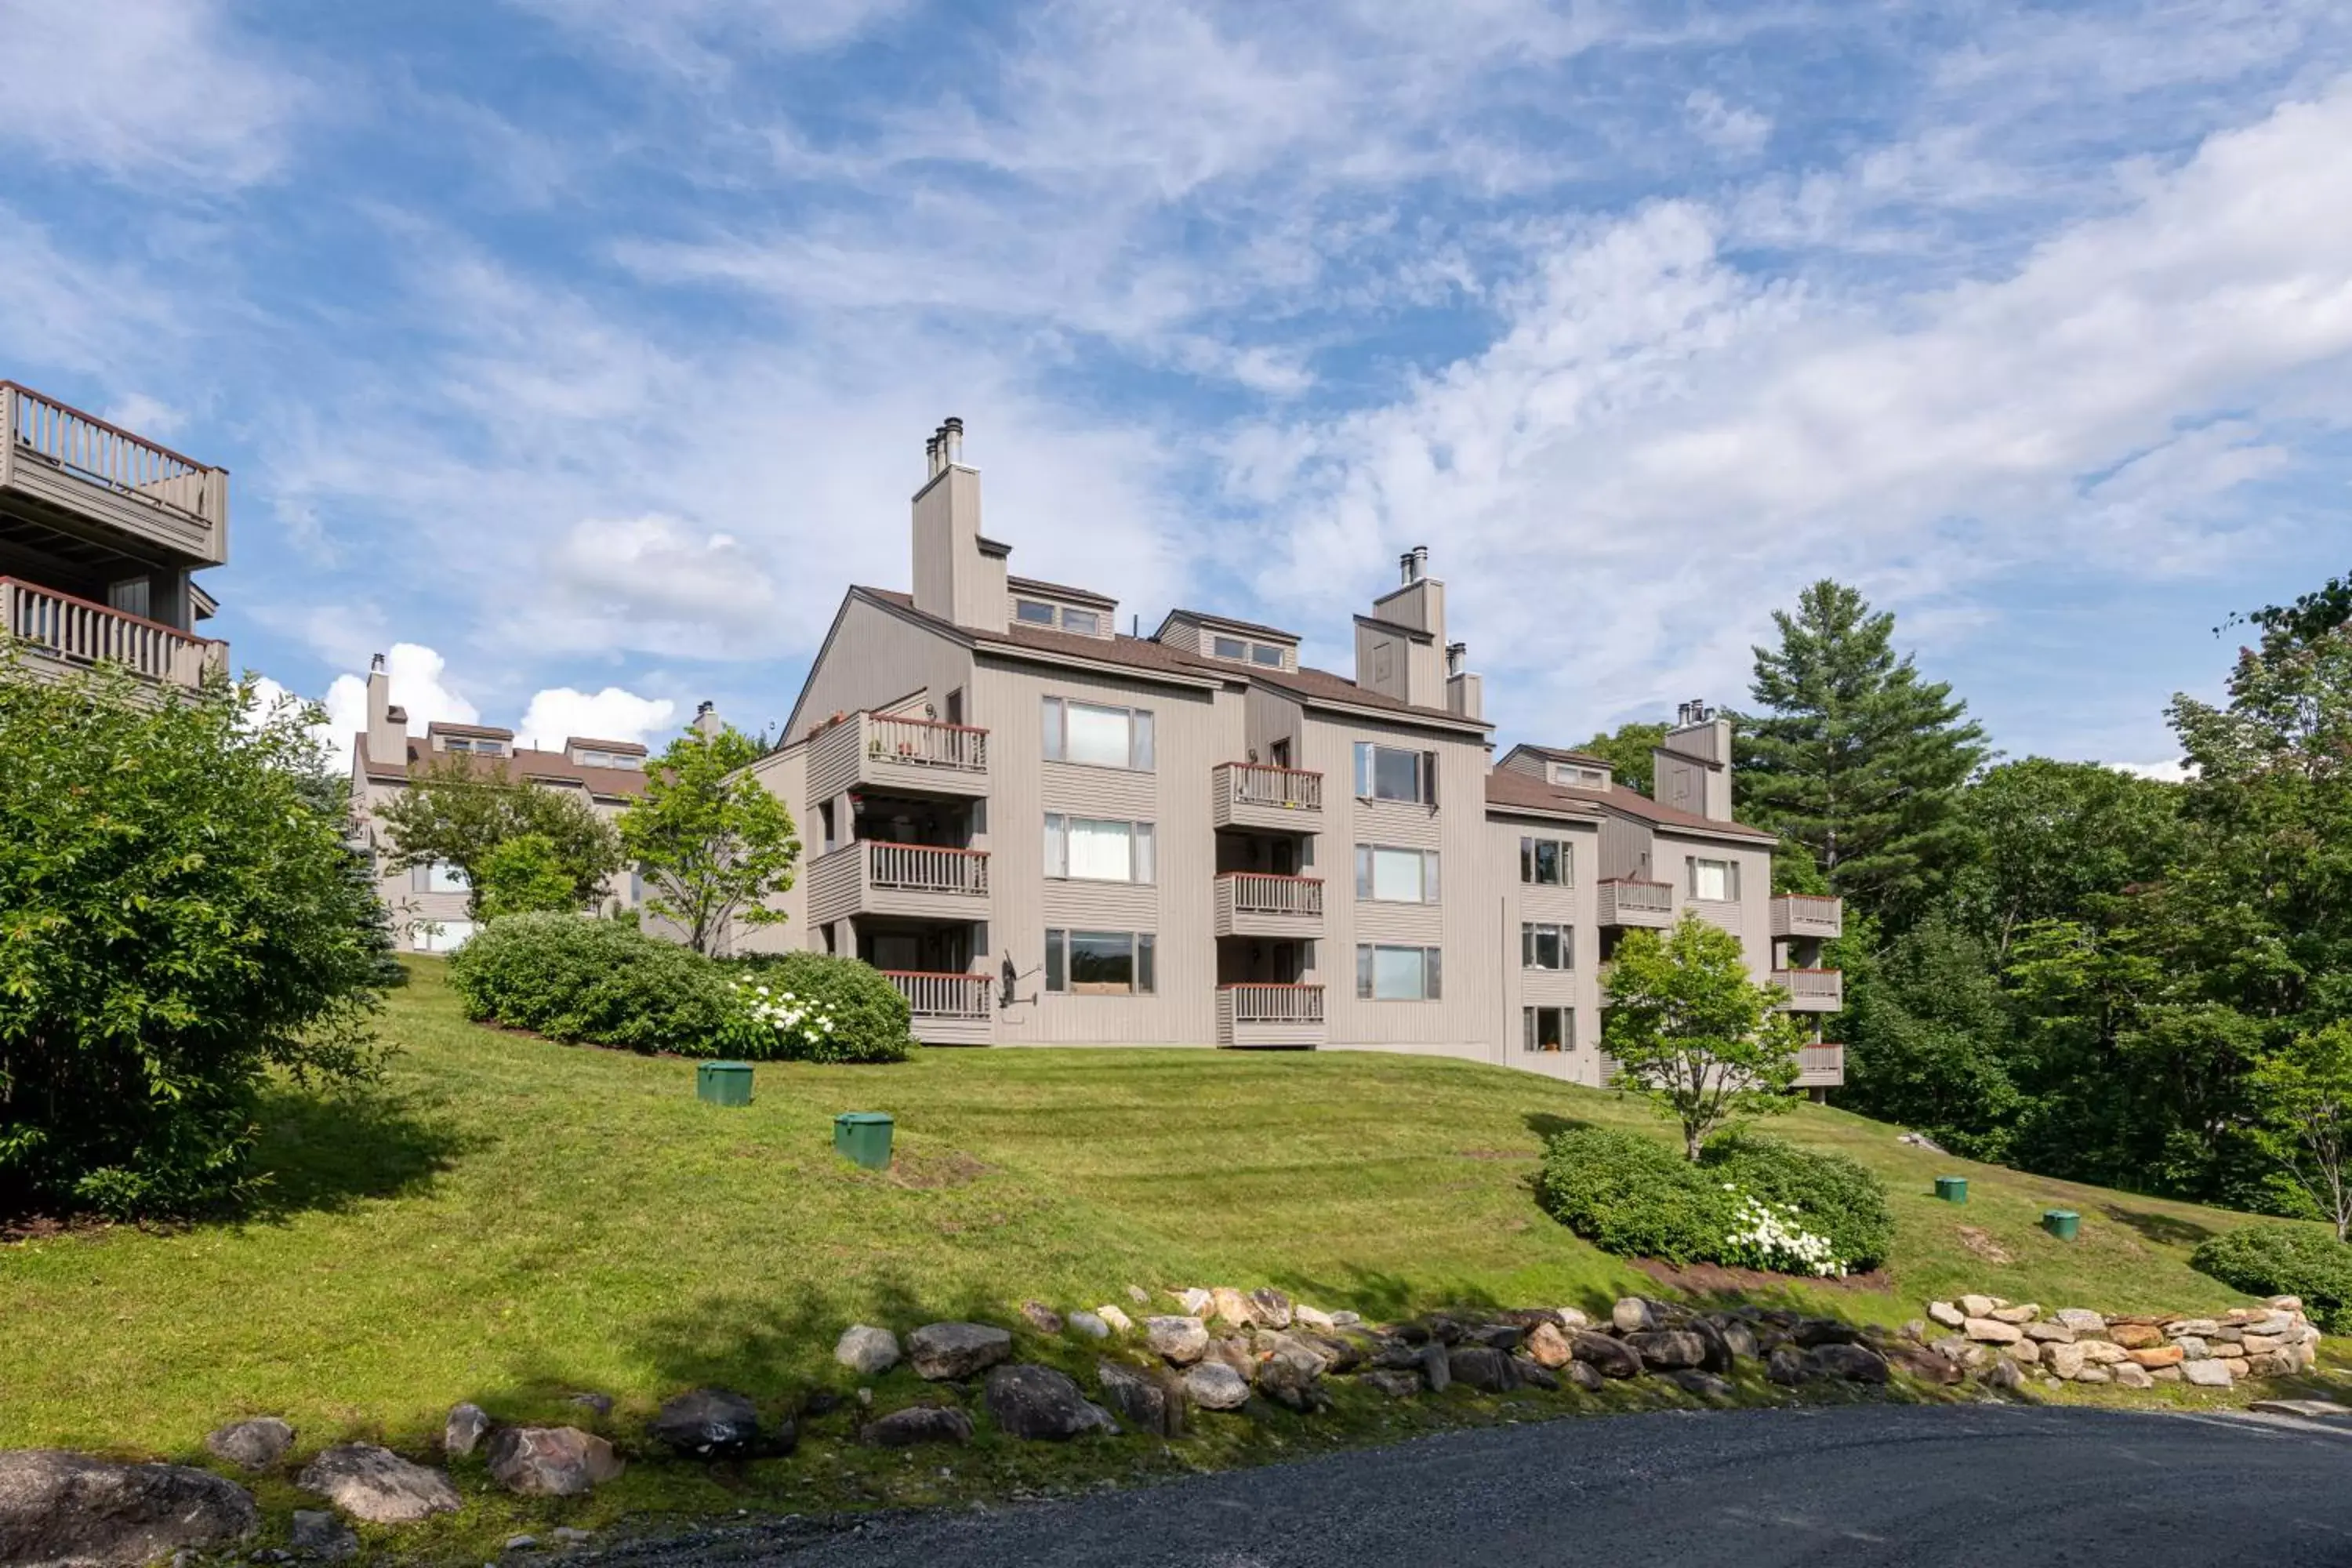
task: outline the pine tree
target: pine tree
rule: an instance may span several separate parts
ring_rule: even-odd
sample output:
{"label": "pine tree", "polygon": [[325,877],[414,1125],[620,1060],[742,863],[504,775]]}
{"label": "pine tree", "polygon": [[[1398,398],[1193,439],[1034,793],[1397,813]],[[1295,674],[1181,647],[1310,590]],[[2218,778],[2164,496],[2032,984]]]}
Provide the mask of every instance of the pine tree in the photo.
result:
{"label": "pine tree", "polygon": [[1825,578],[1802,591],[1796,612],[1775,611],[1780,646],[1756,648],[1752,697],[1762,711],[1743,717],[1738,767],[1741,815],[1810,852],[1832,888],[1898,931],[1906,925],[1943,871],[1967,856],[1968,829],[1956,814],[1958,791],[1987,754],[1982,732],[1947,683],[1922,681],[1910,656],[1895,654],[1892,613],[1874,614],[1858,591]]}

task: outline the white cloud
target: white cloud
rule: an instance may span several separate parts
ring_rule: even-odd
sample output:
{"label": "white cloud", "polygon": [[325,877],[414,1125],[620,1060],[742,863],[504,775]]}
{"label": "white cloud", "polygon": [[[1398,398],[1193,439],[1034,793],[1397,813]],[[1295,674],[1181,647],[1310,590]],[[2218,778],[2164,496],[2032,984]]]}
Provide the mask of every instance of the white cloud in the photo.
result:
{"label": "white cloud", "polygon": [[531,698],[516,729],[518,745],[551,751],[561,750],[568,738],[598,739],[654,744],[657,736],[668,727],[677,705],[669,700],[646,699],[622,689],[609,686],[591,695],[567,687],[541,690]]}
{"label": "white cloud", "polygon": [[1772,119],[1755,110],[1734,106],[1712,90],[1702,89],[1692,91],[1685,100],[1685,117],[1694,133],[1709,145],[1734,155],[1750,155],[1761,150],[1771,133]]}
{"label": "white cloud", "polygon": [[[406,733],[422,736],[430,722],[479,723],[479,710],[446,680],[447,660],[435,648],[413,643],[396,642],[385,652],[390,705],[406,710]],[[334,678],[324,699],[331,743],[341,766],[349,766],[352,737],[367,728],[366,675],[346,673]]]}
{"label": "white cloud", "polygon": [[2183,783],[2197,777],[2196,770],[2179,760],[2161,762],[2110,764],[2115,770],[2147,779],[2168,783]]}
{"label": "white cloud", "polygon": [[551,555],[552,572],[585,610],[613,616],[697,625],[740,626],[756,623],[772,610],[776,589],[767,569],[732,535],[692,529],[677,518],[651,514],[629,519],[587,520],[575,525]]}

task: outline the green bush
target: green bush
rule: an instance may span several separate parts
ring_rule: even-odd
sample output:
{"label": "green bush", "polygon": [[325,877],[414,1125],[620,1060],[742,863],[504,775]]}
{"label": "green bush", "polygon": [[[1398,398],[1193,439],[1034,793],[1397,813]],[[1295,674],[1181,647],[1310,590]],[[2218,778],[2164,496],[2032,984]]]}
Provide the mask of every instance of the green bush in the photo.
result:
{"label": "green bush", "polygon": [[761,1053],[823,1062],[882,1062],[904,1060],[912,1043],[909,1009],[904,997],[878,971],[857,960],[809,951],[727,960],[732,977],[748,987],[765,985],[772,998],[789,993],[799,1005],[813,1005],[833,1022],[829,1033],[805,1027],[783,1032],[751,1024],[741,1048],[748,1058]]}
{"label": "green bush", "polygon": [[1621,1130],[1576,1128],[1550,1138],[1538,1184],[1539,1203],[1553,1217],[1604,1251],[1682,1264],[1700,1262],[1754,1264],[1759,1254],[1734,1237],[1743,1197],[1771,1204],[1792,1228],[1829,1238],[1831,1256],[1846,1269],[1867,1269],[1885,1260],[1894,1232],[1883,1189],[1866,1169],[1842,1155],[1814,1153],[1752,1132],[1732,1131],[1709,1141],[1696,1164],[1654,1138]]}
{"label": "green bush", "polygon": [[2299,1297],[2309,1318],[2330,1334],[2352,1331],[2352,1248],[2316,1227],[2280,1225],[2254,1225],[2215,1236],[2201,1243],[2191,1255],[2191,1266],[2235,1289],[2258,1297],[2294,1295]]}
{"label": "green bush", "polygon": [[712,962],[620,922],[558,913],[526,913],[491,921],[478,930],[450,959],[450,977],[469,1018],[536,1031],[555,1039],[696,1057],[719,1057],[730,1046],[738,1008],[725,976]]}

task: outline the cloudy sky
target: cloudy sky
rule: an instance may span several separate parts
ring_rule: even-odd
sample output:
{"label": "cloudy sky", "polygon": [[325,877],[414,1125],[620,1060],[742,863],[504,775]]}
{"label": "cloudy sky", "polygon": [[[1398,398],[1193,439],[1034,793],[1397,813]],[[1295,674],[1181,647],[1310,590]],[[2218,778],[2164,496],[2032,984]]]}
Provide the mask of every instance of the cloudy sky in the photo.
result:
{"label": "cloudy sky", "polygon": [[2352,9],[2339,0],[2045,5],[1541,5],[1524,0],[953,6],[893,0],[415,0],[395,7],[191,0],[0,1],[0,372],[233,468],[234,561],[209,577],[238,662],[347,710],[352,673],[386,647],[411,712],[605,734],[660,733],[707,697],[748,728],[782,717],[845,582],[907,582],[907,504],[932,426],[956,413],[1016,572],[1111,591],[1147,626],[1178,602],[1294,626],[1340,668],[1347,615],[1390,582],[1399,550],[1427,542],[1505,738],[1574,739],[1695,695],[1738,703],[1770,609],[1823,574],[1859,583],[2012,752],[2162,763],[2166,697],[2219,684],[2221,618],[2352,567]]}

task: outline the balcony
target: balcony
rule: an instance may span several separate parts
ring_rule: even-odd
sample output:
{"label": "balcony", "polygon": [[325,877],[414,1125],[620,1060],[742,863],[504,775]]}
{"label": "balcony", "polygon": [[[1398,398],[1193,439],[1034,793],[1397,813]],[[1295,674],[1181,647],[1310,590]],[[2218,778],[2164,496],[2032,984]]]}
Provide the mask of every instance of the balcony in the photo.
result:
{"label": "balcony", "polygon": [[904,971],[882,971],[883,974],[908,1003],[912,1034],[926,1046],[985,1045],[992,1042],[993,983],[989,975],[978,973],[946,973]]}
{"label": "balcony", "polygon": [[1670,928],[1674,923],[1673,891],[1671,884],[1630,879],[1610,879],[1598,883],[1598,924],[1602,927]]}
{"label": "balcony", "polygon": [[1222,1047],[1293,1048],[1310,1048],[1321,1045],[1325,1036],[1324,989],[1320,984],[1249,984],[1220,985],[1217,992],[1217,1043]]}
{"label": "balcony", "polygon": [[1841,1011],[1843,1006],[1843,974],[1837,969],[1777,969],[1770,973],[1770,983],[1785,989],[1789,994],[1788,1011],[1794,1013],[1822,1013]]}
{"label": "balcony", "polygon": [[1323,929],[1323,883],[1318,879],[1258,873],[1227,872],[1215,877],[1213,934],[1219,937],[1242,936],[1307,939],[1319,936]]}
{"label": "balcony", "polygon": [[1771,937],[1829,940],[1842,936],[1842,899],[1833,896],[1784,895],[1771,899]]}
{"label": "balcony", "polygon": [[985,851],[895,843],[880,840],[854,840],[823,855],[809,865],[809,919],[818,926],[857,915],[887,915],[960,921],[983,920],[988,912],[989,856]]}
{"label": "balcony", "polygon": [[190,568],[221,563],[227,556],[227,474],[10,381],[0,384],[0,511],[16,512],[47,527],[151,559],[159,548]]}
{"label": "balcony", "polygon": [[58,675],[111,663],[145,680],[194,689],[210,674],[226,671],[226,645],[11,578],[0,577],[0,630],[14,637],[35,673]]}
{"label": "balcony", "polygon": [[1799,1049],[1799,1074],[1794,1086],[1799,1089],[1810,1089],[1841,1087],[1844,1081],[1843,1044],[1821,1043],[1803,1046]]}
{"label": "balcony", "polygon": [[887,794],[949,795],[970,798],[986,795],[989,784],[987,730],[894,715],[862,712],[845,716],[814,736],[809,752],[808,793],[813,799],[827,799],[845,791],[869,789]]}
{"label": "balcony", "polygon": [[1224,763],[1213,769],[1213,826],[1217,828],[1234,827],[1309,834],[1318,830],[1321,823],[1322,776],[1319,773],[1248,763]]}

